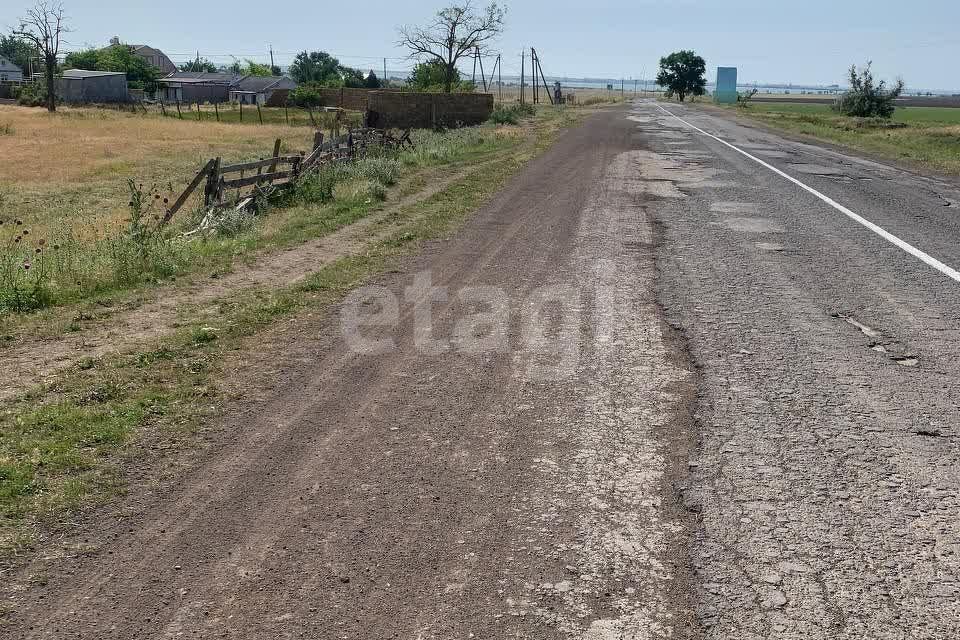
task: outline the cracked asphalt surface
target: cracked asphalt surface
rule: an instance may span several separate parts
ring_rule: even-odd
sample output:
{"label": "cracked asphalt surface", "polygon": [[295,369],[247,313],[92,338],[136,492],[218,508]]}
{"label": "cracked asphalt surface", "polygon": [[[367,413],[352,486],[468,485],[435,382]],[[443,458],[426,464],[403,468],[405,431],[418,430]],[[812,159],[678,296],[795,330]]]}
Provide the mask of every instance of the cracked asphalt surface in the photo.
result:
{"label": "cracked asphalt surface", "polygon": [[[376,319],[396,301],[395,321],[364,326],[363,339],[393,342],[383,354],[357,353],[335,318],[306,316],[267,337],[232,382],[247,394],[213,429],[209,449],[176,486],[134,496],[82,534],[86,554],[47,555],[9,579],[10,621],[0,632],[10,638],[583,638],[590,640],[665,638],[953,638],[960,635],[957,418],[960,413],[960,285],[758,164],[644,102],[595,114],[530,165],[456,234],[351,298],[360,317]],[[958,186],[771,134],[697,107],[670,107],[677,115],[778,167],[953,267],[960,266]]]}
{"label": "cracked asphalt surface", "polygon": [[[684,501],[700,517],[692,545],[697,612],[707,638],[952,638],[960,636],[960,560],[958,422],[960,411],[960,286],[776,174],[668,116],[652,104],[638,104],[632,116],[652,152],[669,159],[669,171],[684,180],[713,182],[707,189],[694,187],[656,203],[654,217],[665,226],[658,292],[670,322],[684,330],[698,374],[698,448]],[[960,212],[957,185],[912,174],[817,146],[795,142],[696,108],[669,108],[681,118],[757,156],[956,269],[960,262]]]}

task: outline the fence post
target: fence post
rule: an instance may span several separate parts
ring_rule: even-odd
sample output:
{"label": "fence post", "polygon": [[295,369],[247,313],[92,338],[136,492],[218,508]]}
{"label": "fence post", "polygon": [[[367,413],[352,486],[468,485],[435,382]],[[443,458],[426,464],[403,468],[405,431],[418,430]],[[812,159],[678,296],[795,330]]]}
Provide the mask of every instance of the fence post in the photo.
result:
{"label": "fence post", "polygon": [[323,132],[317,131],[314,136],[313,149],[315,151],[322,146],[323,142],[324,136]]}
{"label": "fence post", "polygon": [[239,111],[240,121],[242,124],[243,120],[243,102],[241,101],[237,104],[239,104]]}
{"label": "fence post", "polygon": [[176,105],[179,119],[183,119],[180,102],[181,101],[177,100]]}
{"label": "fence post", "polygon": [[166,114],[164,104],[162,100],[162,98],[159,102],[161,107],[162,114],[165,118],[166,116]]}
{"label": "fence post", "polygon": [[201,104],[199,101],[197,104],[198,121],[200,121],[202,120],[201,111]]}
{"label": "fence post", "polygon": [[214,102],[216,117],[216,121],[219,122],[220,122],[220,118],[219,114],[218,103],[216,102]]}
{"label": "fence post", "polygon": [[288,108],[286,104],[284,106],[285,121],[287,126],[289,126],[289,121]]}
{"label": "fence post", "polygon": [[[272,157],[275,159],[279,157],[281,145],[281,140],[279,137],[275,142]],[[277,168],[277,164],[276,159],[269,167],[268,173],[274,173]]]}
{"label": "fence post", "polygon": [[208,174],[204,192],[204,206],[209,207],[214,199],[216,199],[219,184],[220,176],[221,157],[216,157]]}
{"label": "fence post", "polygon": [[261,107],[258,101],[256,105],[257,107],[258,117],[260,126],[261,125],[263,125],[263,121]]}

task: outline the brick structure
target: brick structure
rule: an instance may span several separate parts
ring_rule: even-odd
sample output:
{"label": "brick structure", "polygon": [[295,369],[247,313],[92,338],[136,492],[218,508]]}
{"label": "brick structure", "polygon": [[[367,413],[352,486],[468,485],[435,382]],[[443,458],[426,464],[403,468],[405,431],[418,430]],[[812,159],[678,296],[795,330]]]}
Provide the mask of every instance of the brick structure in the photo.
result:
{"label": "brick structure", "polygon": [[494,99],[492,94],[393,92],[370,92],[367,117],[367,125],[382,128],[429,128],[467,126],[476,125],[486,121],[493,111]]}

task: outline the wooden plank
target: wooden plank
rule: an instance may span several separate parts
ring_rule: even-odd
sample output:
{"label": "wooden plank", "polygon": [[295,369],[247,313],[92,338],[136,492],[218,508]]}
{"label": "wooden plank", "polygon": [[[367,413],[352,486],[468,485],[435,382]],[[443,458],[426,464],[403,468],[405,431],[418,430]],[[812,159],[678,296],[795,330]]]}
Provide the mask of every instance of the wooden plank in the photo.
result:
{"label": "wooden plank", "polygon": [[202,180],[210,173],[215,163],[215,159],[211,159],[206,164],[196,175],[184,191],[167,211],[164,216],[161,222],[161,226],[167,224],[176,212],[181,208],[188,198],[199,185]]}
{"label": "wooden plank", "polygon": [[231,173],[265,167],[275,164],[292,164],[300,159],[300,155],[292,155],[288,156],[279,156],[247,162],[230,165],[226,165],[220,168],[220,174]]}
{"label": "wooden plank", "polygon": [[240,188],[262,183],[267,183],[291,177],[293,171],[281,171],[279,172],[267,173],[259,175],[255,175],[232,180],[223,180],[221,184],[224,189]]}

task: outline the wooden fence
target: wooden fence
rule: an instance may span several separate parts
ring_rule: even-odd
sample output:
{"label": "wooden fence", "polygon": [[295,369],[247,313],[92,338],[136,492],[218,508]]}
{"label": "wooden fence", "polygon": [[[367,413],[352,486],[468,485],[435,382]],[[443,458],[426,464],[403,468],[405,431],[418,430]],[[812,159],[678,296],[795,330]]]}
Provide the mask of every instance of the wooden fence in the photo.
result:
{"label": "wooden fence", "polygon": [[344,134],[325,141],[323,132],[316,132],[311,152],[292,155],[280,155],[281,139],[276,139],[271,157],[225,165],[221,157],[211,158],[196,174],[186,188],[164,214],[160,224],[166,226],[203,182],[203,209],[208,210],[231,206],[241,209],[253,203],[258,196],[267,195],[276,189],[290,185],[306,174],[316,171],[323,165],[364,155],[370,147],[400,148],[404,146],[412,146],[409,130],[397,137],[379,129],[362,128],[349,130]]}

